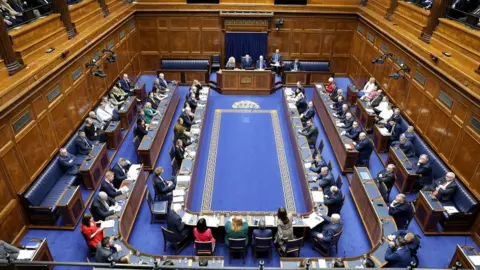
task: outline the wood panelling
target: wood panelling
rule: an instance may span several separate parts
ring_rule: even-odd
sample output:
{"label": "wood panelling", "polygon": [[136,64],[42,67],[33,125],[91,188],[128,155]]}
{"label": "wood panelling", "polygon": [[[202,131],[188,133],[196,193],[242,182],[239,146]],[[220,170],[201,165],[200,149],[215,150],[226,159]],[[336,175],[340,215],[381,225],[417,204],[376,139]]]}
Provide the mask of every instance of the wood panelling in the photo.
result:
{"label": "wood panelling", "polygon": [[[442,76],[425,66],[412,55],[402,50],[400,45],[388,40],[383,35],[364,23],[360,22],[360,26],[364,29],[363,33],[356,31],[353,41],[352,55],[349,70],[349,75],[358,87],[363,87],[366,79],[371,75],[375,76],[379,84],[390,97],[396,105],[400,107],[403,113],[430,146],[470,189],[480,200],[480,175],[479,171],[480,163],[479,153],[480,149],[480,132],[471,125],[473,115],[480,119],[480,104],[466,96]],[[388,76],[397,70],[401,61],[412,69],[405,77],[394,80]],[[389,59],[382,65],[372,64],[372,60],[385,52],[380,49],[388,48],[388,52],[392,52],[396,59]],[[443,93],[453,101],[452,107],[448,107],[439,98],[439,93]],[[368,38],[368,33],[374,37],[373,43]]]}
{"label": "wood panelling", "polygon": [[421,37],[424,31],[427,26],[430,15],[430,11],[424,9],[417,6],[412,3],[402,1],[398,1],[398,5],[394,12],[392,20],[393,24],[398,24],[405,32],[414,36],[415,37]]}
{"label": "wood panelling", "polygon": [[[26,224],[21,207],[16,198],[16,194],[25,190],[43,170],[53,156],[57,155],[59,149],[72,135],[88,113],[122,73],[126,73],[136,78],[140,72],[140,66],[138,62],[138,46],[134,45],[138,39],[137,27],[131,27],[132,19],[99,37],[98,43],[73,60],[61,73],[54,74],[39,85],[34,94],[8,107],[0,116],[0,210],[0,240],[12,241]],[[84,66],[96,55],[100,57],[97,62],[109,75],[105,78],[96,78]],[[101,49],[109,47],[118,54],[118,60],[114,63],[109,63],[103,59],[108,55],[102,56]],[[21,129],[14,131],[13,124],[27,112],[30,112],[31,119]],[[58,96],[50,95],[53,91],[58,91]]]}

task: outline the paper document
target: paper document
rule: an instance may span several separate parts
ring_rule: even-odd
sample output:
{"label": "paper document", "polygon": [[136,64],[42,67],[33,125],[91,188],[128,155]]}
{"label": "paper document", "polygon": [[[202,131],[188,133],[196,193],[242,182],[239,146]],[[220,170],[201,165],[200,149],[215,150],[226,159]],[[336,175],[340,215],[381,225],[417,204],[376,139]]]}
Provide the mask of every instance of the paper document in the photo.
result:
{"label": "paper document", "polygon": [[128,179],[136,180],[138,177],[140,171],[141,165],[142,164],[132,164],[129,169],[128,174],[127,172]]}
{"label": "paper document", "polygon": [[208,92],[209,88],[208,86],[203,86],[201,90],[206,91]]}
{"label": "paper document", "polygon": [[295,109],[296,108],[295,104],[291,103],[288,104],[288,105],[290,109]]}
{"label": "paper document", "polygon": [[150,125],[151,123],[151,125],[155,125],[159,124],[159,121],[151,121]]}
{"label": "paper document", "polygon": [[177,196],[173,197],[173,203],[180,203],[184,202],[184,196]]}
{"label": "paper document", "polygon": [[200,216],[199,219],[202,218],[206,219],[207,227],[218,227],[219,223],[219,219],[217,217],[213,216]]}
{"label": "paper document", "polygon": [[101,228],[113,228],[115,225],[115,220],[107,220],[109,221],[105,221],[101,223]]}
{"label": "paper document", "polygon": [[304,163],[305,169],[310,169],[311,167],[311,163]]}
{"label": "paper document", "polygon": [[192,127],[191,132],[195,134],[199,134],[200,133],[200,129],[198,128],[193,128]]}
{"label": "paper document", "polygon": [[470,260],[471,260],[474,265],[479,266],[480,264],[480,256],[478,255],[474,255],[476,256],[468,256]]}
{"label": "paper document", "polygon": [[266,226],[275,226],[275,220],[274,216],[265,216],[265,222]]}
{"label": "paper document", "polygon": [[196,124],[201,123],[201,120],[196,120],[194,121]]}
{"label": "paper document", "polygon": [[34,254],[35,254],[36,250],[20,250],[18,255],[17,260],[28,260],[32,259]]}
{"label": "paper document", "polygon": [[344,144],[347,150],[348,148],[348,150],[352,149],[352,146],[350,144]]}
{"label": "paper document", "polygon": [[183,189],[176,189],[174,190],[173,191],[173,195],[174,197],[179,196],[184,196],[185,194],[185,190]]}
{"label": "paper document", "polygon": [[382,135],[390,135],[390,134],[387,128],[381,127],[383,128],[379,128],[379,132],[380,131]]}
{"label": "paper document", "polygon": [[312,198],[315,203],[319,203],[323,204],[324,200],[324,196],[323,191],[313,191],[311,192],[312,194]]}
{"label": "paper document", "polygon": [[449,214],[454,214],[460,212],[453,206],[444,206],[444,208],[447,212]]}
{"label": "paper document", "polygon": [[129,191],[129,188],[126,186],[122,186],[119,190],[123,193],[125,193]]}
{"label": "paper document", "polygon": [[369,113],[374,113],[374,110],[372,109],[367,109],[365,110]]}
{"label": "paper document", "polygon": [[38,242],[34,244],[32,244],[26,245],[25,248],[27,249],[34,250],[32,249],[37,249],[40,245],[40,243]]}
{"label": "paper document", "polygon": [[195,151],[187,151],[187,155],[193,158],[195,157],[196,153]]}
{"label": "paper document", "polygon": [[323,87],[323,85],[321,84],[315,84],[316,88],[318,88],[322,89]]}
{"label": "paper document", "polygon": [[341,127],[345,126],[344,123],[337,123],[337,127]]}
{"label": "paper document", "polygon": [[189,223],[192,217],[193,216],[189,213],[185,212],[182,218],[182,221],[185,223]]}
{"label": "paper document", "polygon": [[303,222],[311,229],[312,229],[319,224],[323,222],[324,219],[320,216],[319,216],[315,213],[311,213],[308,218],[303,218]]}
{"label": "paper document", "polygon": [[328,268],[325,259],[318,259],[318,264],[317,268],[324,268],[324,269]]}
{"label": "paper document", "polygon": [[189,182],[191,177],[188,175],[180,175],[178,176],[177,177],[177,186],[180,187],[187,187],[189,186]]}

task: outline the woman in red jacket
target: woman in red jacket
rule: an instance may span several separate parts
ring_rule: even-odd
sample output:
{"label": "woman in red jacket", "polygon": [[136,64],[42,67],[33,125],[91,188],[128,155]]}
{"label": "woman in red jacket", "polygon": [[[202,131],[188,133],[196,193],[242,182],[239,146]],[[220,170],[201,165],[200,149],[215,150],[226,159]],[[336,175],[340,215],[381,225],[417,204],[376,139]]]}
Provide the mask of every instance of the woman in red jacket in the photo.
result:
{"label": "woman in red jacket", "polygon": [[206,219],[202,218],[198,220],[196,228],[194,228],[193,232],[195,240],[201,242],[206,242],[210,241],[214,244],[212,244],[212,249],[214,249],[215,245],[215,239],[212,234],[211,229],[207,228]]}
{"label": "woman in red jacket", "polygon": [[97,248],[98,244],[103,238],[103,228],[97,226],[97,225],[91,214],[85,214],[82,220],[82,222],[81,231],[86,240],[89,247]]}

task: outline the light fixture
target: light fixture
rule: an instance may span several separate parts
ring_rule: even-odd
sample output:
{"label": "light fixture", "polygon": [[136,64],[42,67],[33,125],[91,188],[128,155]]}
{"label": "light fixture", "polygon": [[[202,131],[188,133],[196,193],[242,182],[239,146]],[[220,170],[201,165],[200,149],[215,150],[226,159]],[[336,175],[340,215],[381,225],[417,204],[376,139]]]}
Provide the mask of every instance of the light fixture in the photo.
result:
{"label": "light fixture", "polygon": [[92,62],[86,64],[86,67],[87,69],[90,68],[90,73],[96,77],[103,78],[105,78],[107,76],[103,71],[96,63],[96,61],[92,59]]}
{"label": "light fixture", "polygon": [[386,53],[377,58],[373,60],[372,59],[372,64],[383,64],[386,59],[393,58],[393,54],[391,53]]}
{"label": "light fixture", "polygon": [[115,52],[109,49],[104,49],[103,48],[102,53],[106,54],[104,53],[111,53],[109,54],[111,55],[107,56],[106,60],[110,63],[115,63],[118,58],[118,57]]}
{"label": "light fixture", "polygon": [[410,68],[406,65],[405,64],[401,64],[399,69],[394,73],[388,76],[391,78],[395,80],[397,80],[401,77],[403,78],[405,77],[405,73],[409,73],[410,72]]}
{"label": "light fixture", "polygon": [[283,27],[284,22],[283,18],[279,19],[276,19],[275,22],[276,29],[277,31],[280,30],[281,27]]}

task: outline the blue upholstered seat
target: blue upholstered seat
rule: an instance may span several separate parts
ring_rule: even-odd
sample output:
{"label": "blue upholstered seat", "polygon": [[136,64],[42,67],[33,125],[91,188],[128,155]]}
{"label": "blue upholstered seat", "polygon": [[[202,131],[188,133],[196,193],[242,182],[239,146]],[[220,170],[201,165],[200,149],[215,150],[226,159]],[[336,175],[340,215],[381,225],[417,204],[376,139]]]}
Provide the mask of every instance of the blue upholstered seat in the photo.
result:
{"label": "blue upholstered seat", "polygon": [[[301,70],[306,71],[321,71],[328,72],[330,71],[329,62],[321,61],[301,61],[300,60]],[[284,61],[284,66],[289,68],[292,62],[292,61]]]}
{"label": "blue upholstered seat", "polygon": [[209,68],[209,61],[208,59],[186,60],[166,59],[162,59],[161,62],[161,68],[167,70],[169,69],[174,70],[208,70]]}

